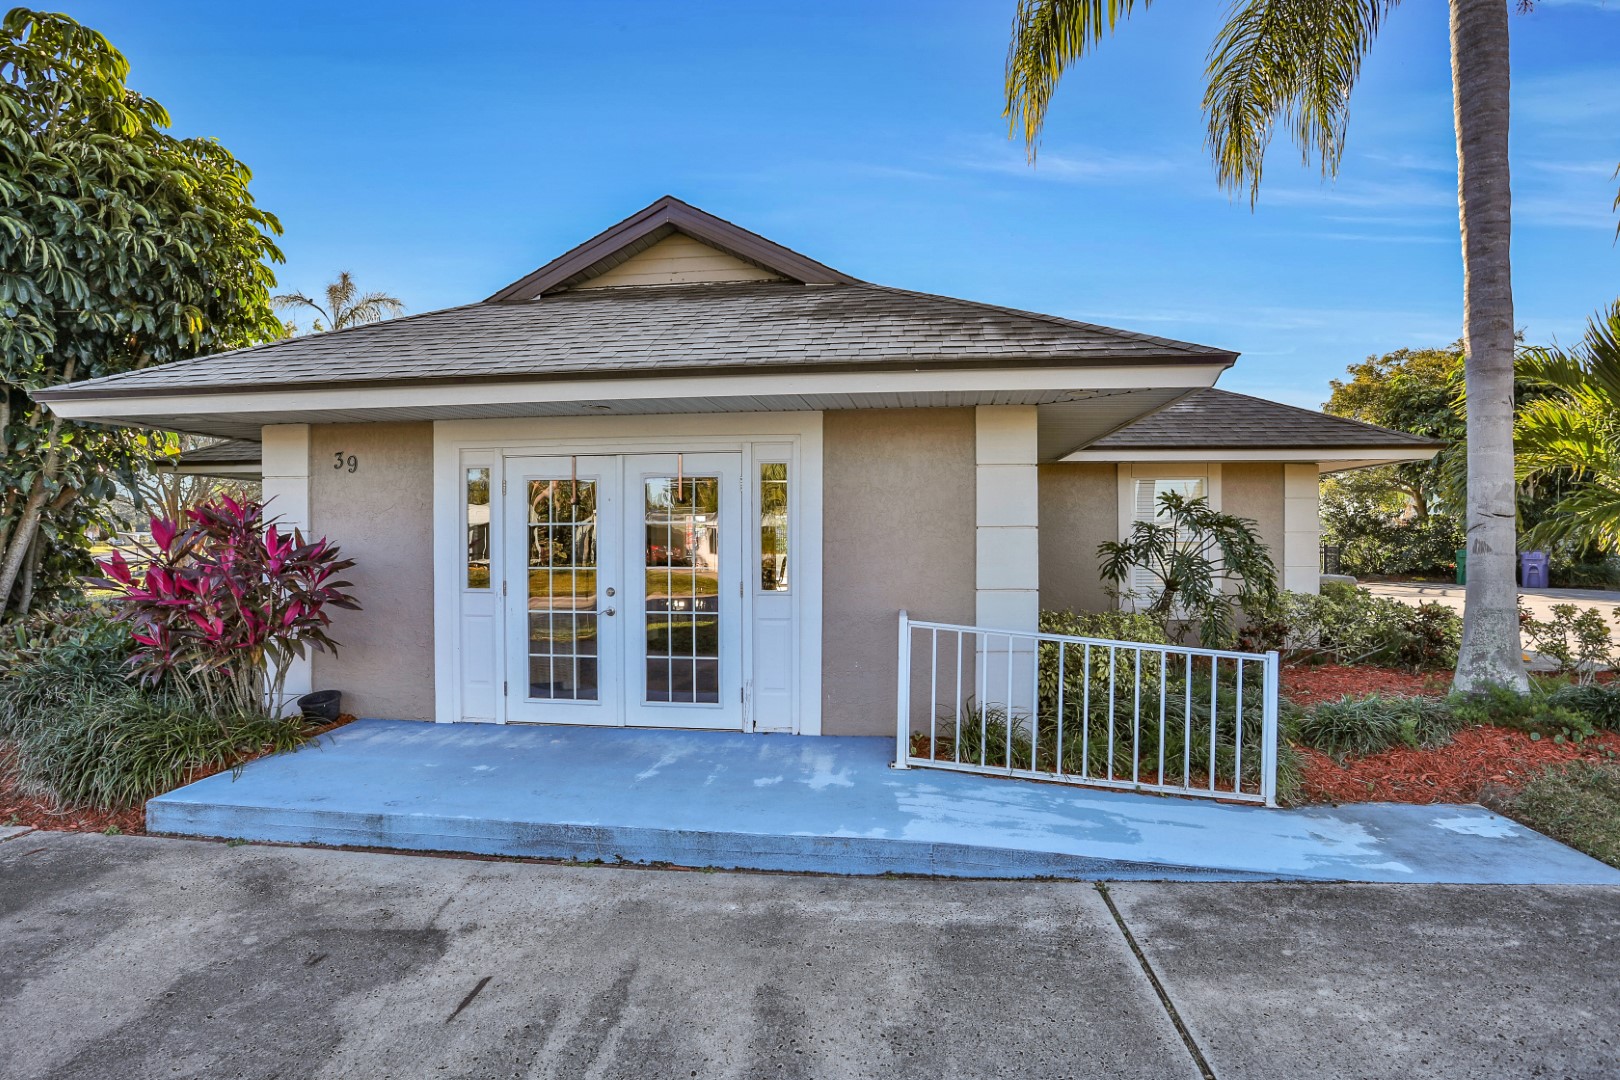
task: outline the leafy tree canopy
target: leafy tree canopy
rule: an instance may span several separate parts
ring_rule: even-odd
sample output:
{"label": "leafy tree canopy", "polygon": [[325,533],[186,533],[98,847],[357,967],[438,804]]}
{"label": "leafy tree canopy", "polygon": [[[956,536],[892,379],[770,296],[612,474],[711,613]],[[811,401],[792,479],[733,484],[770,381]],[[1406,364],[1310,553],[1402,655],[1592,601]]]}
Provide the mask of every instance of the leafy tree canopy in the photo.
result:
{"label": "leafy tree canopy", "polygon": [[102,35],[65,16],[16,8],[0,22],[0,618],[67,584],[85,567],[86,531],[154,442],[141,433],[97,429],[62,421],[32,402],[31,392],[60,382],[108,375],[280,337],[283,331],[270,303],[279,222],[253,202],[249,170],[213,139],[173,137],[165,109],[127,86],[128,62]]}

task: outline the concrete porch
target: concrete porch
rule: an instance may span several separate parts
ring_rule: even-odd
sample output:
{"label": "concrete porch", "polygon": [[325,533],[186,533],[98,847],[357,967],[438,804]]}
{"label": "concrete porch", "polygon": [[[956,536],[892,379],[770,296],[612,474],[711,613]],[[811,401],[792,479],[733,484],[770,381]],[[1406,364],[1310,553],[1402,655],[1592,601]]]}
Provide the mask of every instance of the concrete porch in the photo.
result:
{"label": "concrete porch", "polygon": [[1477,806],[1372,805],[1281,811],[888,766],[893,742],[880,738],[770,736],[688,731],[448,724],[362,719],[300,751],[254,762],[236,779],[222,773],[149,801],[148,829],[176,835],[617,862],[866,875],[888,873],[990,878],[1233,880],[1299,879],[1429,883],[1620,884],[1620,872]]}

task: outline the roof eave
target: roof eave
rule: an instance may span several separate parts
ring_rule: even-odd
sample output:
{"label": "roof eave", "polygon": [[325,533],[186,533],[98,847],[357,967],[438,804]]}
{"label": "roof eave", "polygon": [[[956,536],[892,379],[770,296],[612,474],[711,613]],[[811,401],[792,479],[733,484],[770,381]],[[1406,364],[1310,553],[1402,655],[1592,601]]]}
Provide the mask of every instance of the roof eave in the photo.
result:
{"label": "roof eave", "polygon": [[1218,446],[1172,446],[1089,447],[1070,453],[1060,460],[1067,462],[1121,463],[1167,461],[1240,462],[1291,462],[1336,463],[1334,468],[1323,471],[1432,460],[1443,448],[1443,444],[1371,446],[1343,445],[1302,446],[1294,444],[1285,446],[1222,447]]}
{"label": "roof eave", "polygon": [[783,376],[858,373],[1000,371],[1045,369],[1154,368],[1189,366],[1230,368],[1238,354],[1217,355],[1120,357],[1116,355],[1057,358],[1033,356],[1015,359],[952,359],[922,360],[899,358],[890,361],[830,362],[791,365],[663,366],[656,369],[616,369],[563,371],[516,376],[509,374],[393,379],[221,383],[204,386],[171,385],[125,388],[84,382],[64,384],[31,394],[40,403],[135,400],[184,394],[201,398],[246,393],[322,392],[492,384],[545,384],[583,381],[758,376]]}

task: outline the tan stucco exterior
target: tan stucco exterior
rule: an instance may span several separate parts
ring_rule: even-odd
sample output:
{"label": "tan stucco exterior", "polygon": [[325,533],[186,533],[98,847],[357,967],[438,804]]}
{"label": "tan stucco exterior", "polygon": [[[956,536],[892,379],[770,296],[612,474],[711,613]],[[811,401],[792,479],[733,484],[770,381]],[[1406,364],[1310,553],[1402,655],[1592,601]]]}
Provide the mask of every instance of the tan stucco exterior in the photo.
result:
{"label": "tan stucco exterior", "polygon": [[1284,467],[1281,463],[1228,463],[1222,464],[1222,512],[1255,520],[1260,536],[1267,546],[1277,567],[1280,581],[1284,555]]}
{"label": "tan stucco exterior", "polygon": [[[343,690],[345,711],[364,717],[431,719],[434,714],[433,597],[432,566],[433,427],[430,423],[364,423],[310,427],[310,515],[312,535],[330,538],[356,565],[345,574],[363,611],[334,611],[332,635],[343,647],[338,656],[317,653],[314,660],[314,688]],[[350,455],[355,460],[355,472],[347,471]]]}
{"label": "tan stucco exterior", "polygon": [[1040,606],[1045,610],[1102,610],[1112,604],[1098,572],[1097,545],[1118,539],[1118,492],[1117,467],[1112,464],[1084,463],[1055,463],[1039,467],[1040,553]]}
{"label": "tan stucco exterior", "polygon": [[896,672],[898,610],[907,608],[914,618],[972,624],[976,599],[975,412],[971,409],[834,411],[824,414],[823,596],[823,734],[883,735],[892,733]]}
{"label": "tan stucco exterior", "polygon": [[[1132,466],[1109,463],[1057,463],[1040,466],[1040,602],[1043,610],[1101,610],[1113,605],[1100,574],[1096,550],[1100,543],[1121,539],[1120,474]],[[1284,464],[1271,462],[1227,462],[1219,466],[1219,507],[1223,512],[1255,520],[1260,535],[1270,550],[1281,577],[1284,565],[1285,521]]]}

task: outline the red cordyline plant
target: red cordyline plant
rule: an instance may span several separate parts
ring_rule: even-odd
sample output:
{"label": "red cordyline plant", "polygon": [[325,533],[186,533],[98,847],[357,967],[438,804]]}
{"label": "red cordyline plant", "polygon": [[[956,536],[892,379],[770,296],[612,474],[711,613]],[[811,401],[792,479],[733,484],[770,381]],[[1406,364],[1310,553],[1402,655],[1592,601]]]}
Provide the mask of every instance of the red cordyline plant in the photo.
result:
{"label": "red cordyline plant", "polygon": [[97,564],[106,577],[92,582],[117,594],[120,618],[130,622],[138,648],[132,664],[148,686],[168,679],[222,713],[255,714],[280,705],[289,663],[313,649],[336,653],[339,644],[330,638],[328,607],[359,610],[346,582],[335,577],[354,564],[325,539],[306,542],[299,531],[282,532],[275,520],[266,521],[263,504],[222,498],[187,512],[187,526],[155,517],[151,522],[151,545],[137,544],[138,558],[131,563],[119,551]]}

